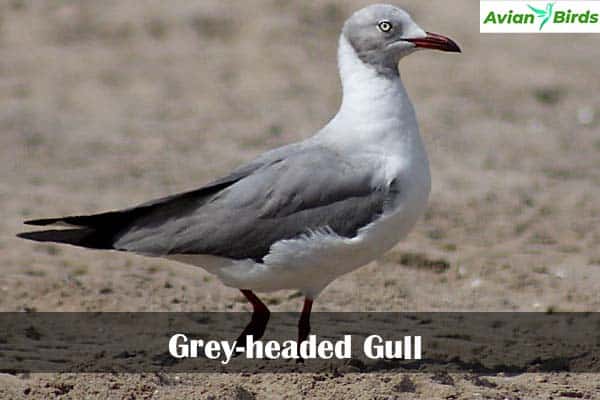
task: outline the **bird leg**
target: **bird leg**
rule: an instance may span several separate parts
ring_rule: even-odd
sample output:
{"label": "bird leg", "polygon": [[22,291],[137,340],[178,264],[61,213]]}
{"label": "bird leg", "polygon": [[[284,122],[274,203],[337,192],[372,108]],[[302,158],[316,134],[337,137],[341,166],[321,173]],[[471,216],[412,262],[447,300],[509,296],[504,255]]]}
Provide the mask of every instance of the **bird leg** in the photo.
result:
{"label": "bird leg", "polygon": [[[300,349],[300,344],[307,339],[311,329],[310,324],[310,316],[312,308],[313,300],[309,298],[305,298],[300,318],[298,324],[298,354]],[[301,356],[296,362],[305,362]]]}
{"label": "bird leg", "polygon": [[246,341],[246,337],[250,334],[254,340],[258,340],[263,336],[270,317],[270,312],[265,304],[250,290],[244,289],[240,289],[242,293],[253,306],[253,311],[250,323],[246,327],[242,332],[236,341],[236,343],[244,343],[244,346],[239,347],[245,347]]}

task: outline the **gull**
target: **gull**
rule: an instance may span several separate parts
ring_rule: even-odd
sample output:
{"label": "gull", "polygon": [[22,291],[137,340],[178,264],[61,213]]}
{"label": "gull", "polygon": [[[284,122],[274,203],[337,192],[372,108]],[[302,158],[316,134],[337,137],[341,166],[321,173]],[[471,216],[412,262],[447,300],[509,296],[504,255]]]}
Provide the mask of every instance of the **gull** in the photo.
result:
{"label": "gull", "polygon": [[26,221],[29,225],[45,226],[58,224],[72,227],[22,233],[17,236],[35,241],[64,243],[86,248],[125,251],[153,257],[161,257],[201,267],[215,275],[227,286],[240,289],[253,308],[251,320],[238,338],[238,343],[250,336],[257,340],[264,335],[270,312],[255,293],[287,289],[299,290],[305,297],[298,325],[298,345],[309,336],[312,301],[335,279],[376,259],[406,236],[426,209],[431,183],[428,159],[420,134],[414,109],[400,77],[398,63],[404,57],[420,49],[434,49],[450,52],[460,52],[458,45],[447,37],[422,30],[404,10],[391,5],[377,4],[358,10],[345,22],[339,39],[338,62],[344,96],[337,114],[313,136],[305,140],[268,151],[225,176],[197,189],[147,202],[131,208],[95,214]]}

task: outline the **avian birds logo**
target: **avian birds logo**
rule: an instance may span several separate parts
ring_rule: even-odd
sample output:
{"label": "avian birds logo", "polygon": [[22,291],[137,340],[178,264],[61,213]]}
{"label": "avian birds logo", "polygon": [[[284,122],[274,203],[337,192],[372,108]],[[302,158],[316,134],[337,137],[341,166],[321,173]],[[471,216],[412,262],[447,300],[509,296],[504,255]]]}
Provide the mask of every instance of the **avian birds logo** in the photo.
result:
{"label": "avian birds logo", "polygon": [[527,6],[535,13],[537,17],[542,19],[542,21],[539,28],[539,31],[541,31],[546,23],[551,19],[553,12],[554,3],[548,3],[546,6],[545,10],[539,9],[530,5]]}

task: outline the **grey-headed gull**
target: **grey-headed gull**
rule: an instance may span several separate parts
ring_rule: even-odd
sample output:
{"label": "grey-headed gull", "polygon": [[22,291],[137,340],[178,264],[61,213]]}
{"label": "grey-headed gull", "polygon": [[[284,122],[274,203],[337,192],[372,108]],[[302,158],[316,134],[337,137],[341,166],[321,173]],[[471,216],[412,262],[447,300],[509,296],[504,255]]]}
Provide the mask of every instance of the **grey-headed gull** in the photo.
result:
{"label": "grey-headed gull", "polygon": [[72,228],[21,233],[20,237],[37,241],[65,243],[86,248],[126,251],[148,256],[162,257],[201,267],[218,277],[225,285],[239,289],[254,307],[251,320],[238,339],[251,335],[257,340],[264,334],[270,311],[253,292],[296,288],[306,296],[299,323],[298,343],[309,337],[312,302],[326,286],[336,278],[369,263],[391,248],[407,234],[425,211],[430,191],[430,173],[427,155],[420,136],[416,115],[399,74],[398,61],[419,49],[435,49],[450,52],[461,52],[457,44],[447,37],[422,30],[404,10],[391,5],[377,4],[358,10],[345,22],[339,40],[338,60],[343,90],[343,100],[337,113],[328,124],[308,139],[269,151],[225,176],[197,189],[148,202],[131,208],[97,214],[26,221],[30,225],[66,224]]}

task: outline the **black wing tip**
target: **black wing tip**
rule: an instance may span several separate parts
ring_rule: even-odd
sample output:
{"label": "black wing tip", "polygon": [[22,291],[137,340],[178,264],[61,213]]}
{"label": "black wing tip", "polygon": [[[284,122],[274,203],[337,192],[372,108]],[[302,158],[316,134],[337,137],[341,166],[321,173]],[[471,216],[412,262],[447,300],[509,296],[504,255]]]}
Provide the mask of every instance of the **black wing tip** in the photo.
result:
{"label": "black wing tip", "polygon": [[17,234],[16,236],[23,239],[37,241],[50,241],[52,240],[48,234],[52,231],[32,231],[30,232],[22,232]]}
{"label": "black wing tip", "polygon": [[27,239],[30,240],[30,236],[29,233],[31,232],[24,232],[16,234],[16,237],[23,239]]}
{"label": "black wing tip", "polygon": [[43,219],[27,220],[23,222],[23,223],[27,225],[40,226],[45,226],[49,225],[54,224],[62,220],[61,218],[52,218],[48,219]]}
{"label": "black wing tip", "polygon": [[113,243],[111,235],[105,235],[92,229],[86,228],[80,228],[78,229],[55,229],[38,231],[34,231],[18,233],[16,236],[23,239],[41,242],[50,242],[68,244],[81,247],[96,249],[113,249]]}

